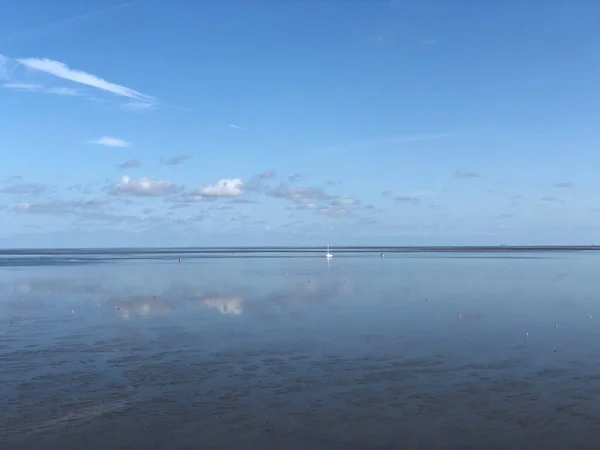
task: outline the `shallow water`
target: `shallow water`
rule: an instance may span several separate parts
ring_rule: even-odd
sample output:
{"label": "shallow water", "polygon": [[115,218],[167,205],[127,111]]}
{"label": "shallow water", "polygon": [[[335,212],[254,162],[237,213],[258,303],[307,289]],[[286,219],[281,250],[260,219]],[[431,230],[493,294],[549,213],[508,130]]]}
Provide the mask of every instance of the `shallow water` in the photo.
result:
{"label": "shallow water", "polygon": [[329,264],[322,255],[301,254],[261,257],[186,255],[179,264],[176,255],[78,255],[4,257],[0,262],[0,438],[3,448],[62,449],[66,448],[273,449],[535,449],[598,448],[600,438],[600,306],[596,281],[600,254],[533,252],[525,254],[385,254],[339,254]]}

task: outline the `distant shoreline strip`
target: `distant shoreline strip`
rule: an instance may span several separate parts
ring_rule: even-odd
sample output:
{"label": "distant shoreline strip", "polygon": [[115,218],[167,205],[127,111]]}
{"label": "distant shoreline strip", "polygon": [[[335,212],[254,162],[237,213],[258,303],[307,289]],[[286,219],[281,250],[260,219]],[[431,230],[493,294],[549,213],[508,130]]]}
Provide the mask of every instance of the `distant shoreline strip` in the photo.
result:
{"label": "distant shoreline strip", "polygon": [[[0,249],[0,255],[5,256],[56,255],[96,255],[119,254],[198,254],[255,253],[314,253],[325,252],[324,248],[318,247],[193,247],[153,248],[61,248],[53,249],[49,248],[23,249]],[[554,252],[577,251],[600,251],[600,246],[592,246],[343,246],[331,247],[332,252],[354,253],[375,252],[402,253],[466,253],[489,252]]]}

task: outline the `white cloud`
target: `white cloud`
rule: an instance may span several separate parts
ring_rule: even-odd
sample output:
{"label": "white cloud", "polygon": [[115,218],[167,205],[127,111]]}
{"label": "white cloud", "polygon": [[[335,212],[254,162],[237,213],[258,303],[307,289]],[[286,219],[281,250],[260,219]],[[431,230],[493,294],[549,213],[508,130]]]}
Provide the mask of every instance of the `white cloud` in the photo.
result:
{"label": "white cloud", "polygon": [[140,166],[141,164],[139,160],[135,159],[130,159],[119,165],[119,168],[126,169],[135,168]]}
{"label": "white cloud", "polygon": [[129,98],[148,103],[156,103],[157,99],[127,87],[107,81],[95,75],[81,71],[72,69],[65,64],[61,62],[45,58],[23,58],[16,60],[21,64],[31,69],[46,73],[66,80],[92,87],[120,96]]}
{"label": "white cloud", "polygon": [[25,212],[33,214],[39,214],[62,215],[67,214],[82,213],[83,211],[98,210],[108,206],[108,201],[104,198],[96,198],[96,199],[77,201],[77,200],[68,201],[56,199],[38,202],[22,202],[17,204],[14,208],[15,211],[20,212]]}
{"label": "white cloud", "polygon": [[306,174],[301,173],[297,173],[288,177],[288,180],[291,182],[301,181],[305,179],[306,178]]}
{"label": "white cloud", "polygon": [[274,178],[276,175],[276,170],[274,169],[268,169],[270,170],[266,170],[260,174],[259,174],[258,178],[262,180]]}
{"label": "white cloud", "polygon": [[131,143],[118,138],[110,137],[106,136],[95,140],[89,142],[89,143],[99,145],[111,147],[130,147]]}
{"label": "white cloud", "polygon": [[192,157],[191,155],[177,155],[166,160],[162,159],[161,160],[161,164],[170,165],[178,165]]}
{"label": "white cloud", "polygon": [[233,179],[221,179],[214,184],[205,185],[197,189],[196,194],[207,197],[233,197],[241,195],[244,184],[241,179],[235,178]]}
{"label": "white cloud", "polygon": [[317,209],[317,213],[331,216],[336,217],[346,216],[350,214],[350,212],[345,206],[338,204],[333,204]]}
{"label": "white cloud", "polygon": [[267,195],[277,198],[283,198],[297,205],[303,205],[316,204],[324,201],[333,200],[335,197],[328,194],[321,188],[297,188],[282,184],[281,185],[268,191]]}
{"label": "white cloud", "polygon": [[246,130],[246,128],[244,128],[244,127],[233,124],[229,124],[228,127],[231,128],[241,130]]}
{"label": "white cloud", "polygon": [[39,195],[47,189],[47,185],[36,183],[23,183],[19,184],[13,184],[0,189],[0,193],[6,194],[21,195]]}
{"label": "white cloud", "polygon": [[31,208],[35,205],[34,204],[30,202],[21,202],[15,206],[15,209],[20,210],[27,210]]}
{"label": "white cloud", "polygon": [[129,176],[123,176],[120,181],[115,184],[110,192],[114,195],[127,196],[161,196],[170,194],[175,190],[175,186],[171,181],[161,180],[154,180],[148,177],[143,177],[138,180],[131,179]]}
{"label": "white cloud", "polygon": [[360,204],[360,200],[357,199],[353,197],[345,196],[344,197],[340,197],[337,201],[339,204],[350,205],[356,205]]}

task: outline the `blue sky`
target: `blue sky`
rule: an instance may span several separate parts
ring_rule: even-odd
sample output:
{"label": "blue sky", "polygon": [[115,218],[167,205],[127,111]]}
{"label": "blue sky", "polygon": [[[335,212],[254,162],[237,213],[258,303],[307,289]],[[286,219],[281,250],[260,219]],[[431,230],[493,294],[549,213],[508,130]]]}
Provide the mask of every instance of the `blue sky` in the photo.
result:
{"label": "blue sky", "polygon": [[5,3],[0,20],[0,243],[1,247],[157,245],[338,245],[539,244],[598,243],[600,210],[600,133],[600,52],[600,2],[484,1],[479,2],[307,0],[269,1],[180,1],[152,0],[124,3],[113,1],[25,0]]}

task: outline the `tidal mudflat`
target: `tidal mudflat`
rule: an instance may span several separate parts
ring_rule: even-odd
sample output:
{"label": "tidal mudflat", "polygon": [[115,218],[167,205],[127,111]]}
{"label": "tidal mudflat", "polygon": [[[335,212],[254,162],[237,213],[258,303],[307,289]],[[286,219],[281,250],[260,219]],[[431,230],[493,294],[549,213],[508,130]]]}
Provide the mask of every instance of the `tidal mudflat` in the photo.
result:
{"label": "tidal mudflat", "polygon": [[61,254],[0,256],[0,441],[6,449],[112,449],[157,448],[180,449],[539,449],[598,448],[600,433],[600,308],[597,278],[600,253],[533,251],[514,253],[385,253],[343,253],[327,261],[322,254],[283,253],[255,254],[185,254],[180,264],[176,253]]}

